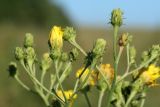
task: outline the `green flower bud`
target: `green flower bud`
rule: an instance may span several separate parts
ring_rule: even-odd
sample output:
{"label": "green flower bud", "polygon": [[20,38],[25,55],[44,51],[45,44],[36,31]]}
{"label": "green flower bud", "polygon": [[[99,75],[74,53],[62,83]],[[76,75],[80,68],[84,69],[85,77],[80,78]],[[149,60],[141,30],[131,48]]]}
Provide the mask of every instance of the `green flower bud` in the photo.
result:
{"label": "green flower bud", "polygon": [[144,51],[142,54],[141,58],[142,62],[146,62],[149,58],[149,52],[148,51]]}
{"label": "green flower bud", "polygon": [[[147,51],[143,52],[141,60],[143,61],[140,63],[145,63],[147,61],[151,58],[156,58],[149,64],[151,64],[155,63],[155,65],[160,57],[160,45],[153,45],[152,48]],[[148,66],[147,64],[146,67]]]}
{"label": "green flower bud", "polygon": [[49,55],[49,53],[44,53],[43,55],[43,59],[42,59],[40,67],[43,71],[47,71],[50,67],[52,63],[52,61]]}
{"label": "green flower bud", "polygon": [[66,27],[64,30],[64,32],[63,39],[70,42],[73,41],[75,41],[76,35],[76,31],[71,27]]}
{"label": "green flower bud", "polygon": [[16,47],[15,50],[15,58],[18,60],[22,60],[24,57],[24,52],[22,48],[20,47]]}
{"label": "green flower bud", "polygon": [[17,72],[17,64],[14,62],[10,62],[8,69],[9,73],[9,74],[11,77],[15,77],[15,76]]}
{"label": "green flower bud", "polygon": [[120,27],[123,23],[123,16],[122,18],[123,12],[119,9],[114,9],[111,14],[111,24],[114,26],[119,26]]}
{"label": "green flower bud", "polygon": [[93,53],[96,57],[100,57],[104,54],[106,43],[107,42],[103,39],[97,39],[97,41],[96,41],[92,51]]}
{"label": "green flower bud", "polygon": [[28,33],[26,33],[24,41],[24,46],[25,48],[30,47],[32,47],[34,42],[34,39],[32,34]]}
{"label": "green flower bud", "polygon": [[50,53],[50,57],[52,60],[56,60],[56,59],[60,58],[61,54],[61,50],[59,48],[55,49],[57,48],[53,49],[51,49]]}
{"label": "green flower bud", "polygon": [[160,56],[160,45],[153,45],[151,51],[150,49],[151,53],[151,56]]}
{"label": "green flower bud", "polygon": [[135,63],[136,54],[136,50],[134,46],[132,46],[132,48],[131,46],[129,50],[130,58],[130,63],[133,63],[131,64]]}
{"label": "green flower bud", "polygon": [[78,50],[75,48],[73,49],[72,49],[69,55],[70,60],[72,61],[77,59],[79,54]]}
{"label": "green flower bud", "polygon": [[25,56],[26,54],[25,59],[26,61],[29,65],[30,66],[33,64],[36,59],[36,54],[34,48],[30,47],[28,47],[25,51]]}
{"label": "green flower bud", "polygon": [[65,52],[64,51],[61,55],[61,60],[65,62],[69,59],[69,57],[67,53]]}
{"label": "green flower bud", "polygon": [[86,66],[92,65],[93,66],[94,66],[98,63],[96,62],[101,62],[102,61],[102,57],[105,51],[106,41],[103,39],[97,39],[97,40],[94,45],[92,51],[88,53],[85,60]]}
{"label": "green flower bud", "polygon": [[135,92],[142,92],[144,87],[143,88],[144,85],[143,80],[140,78],[139,77],[136,81],[135,80],[133,84],[132,82],[132,90],[130,91]]}

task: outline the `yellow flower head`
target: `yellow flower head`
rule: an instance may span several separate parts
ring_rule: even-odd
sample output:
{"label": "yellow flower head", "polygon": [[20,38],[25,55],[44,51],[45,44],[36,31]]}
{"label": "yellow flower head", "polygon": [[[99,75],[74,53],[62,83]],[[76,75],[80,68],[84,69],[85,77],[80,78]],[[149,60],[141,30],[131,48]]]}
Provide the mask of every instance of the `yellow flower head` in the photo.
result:
{"label": "yellow flower head", "polygon": [[49,44],[51,47],[52,48],[62,48],[63,44],[63,32],[61,28],[61,27],[54,26],[51,31],[49,37]]}
{"label": "yellow flower head", "polygon": [[140,77],[144,83],[148,85],[148,86],[152,86],[156,85],[156,81],[159,77],[160,79],[160,68],[155,66],[155,64],[154,66],[153,64],[149,66],[147,70],[143,71],[141,75],[140,76]]}
{"label": "yellow flower head", "polygon": [[87,83],[88,81],[88,85],[94,86],[96,83],[97,79],[97,75],[95,71],[91,71],[87,68],[83,73],[82,76],[81,74],[83,70],[84,70],[84,68],[80,68],[76,73],[76,77],[79,78],[80,74],[81,75],[80,81],[84,81],[89,72],[91,72],[91,75],[89,77]]}
{"label": "yellow flower head", "polygon": [[[101,64],[100,68],[101,72],[102,72],[109,82],[113,82],[112,81],[114,77],[114,70],[111,66],[110,64]],[[99,75],[99,78],[101,78],[101,75]]]}
{"label": "yellow flower head", "polygon": [[[71,98],[73,94],[73,90],[67,90],[69,91],[64,91],[65,96],[67,100],[71,100]],[[65,101],[63,94],[61,90],[59,90],[58,89],[57,94],[63,101]],[[76,99],[77,97],[76,93],[73,97],[73,99]]]}

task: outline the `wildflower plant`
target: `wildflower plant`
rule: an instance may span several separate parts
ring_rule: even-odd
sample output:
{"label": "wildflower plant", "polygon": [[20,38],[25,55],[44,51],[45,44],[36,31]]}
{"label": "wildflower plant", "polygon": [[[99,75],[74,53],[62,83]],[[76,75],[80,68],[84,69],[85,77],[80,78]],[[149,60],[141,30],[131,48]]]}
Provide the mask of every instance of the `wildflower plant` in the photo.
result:
{"label": "wildflower plant", "polygon": [[[44,54],[41,60],[37,59],[37,54],[34,48],[34,39],[31,33],[27,33],[25,37],[23,47],[15,47],[15,58],[17,62],[12,61],[9,65],[8,71],[10,76],[14,78],[19,84],[29,92],[33,92],[39,95],[43,100],[47,107],[72,107],[74,102],[80,94],[84,94],[86,100],[88,105],[85,107],[93,107],[91,100],[88,96],[88,93],[92,87],[96,87],[99,94],[99,98],[98,102],[97,107],[102,107],[102,101],[105,103],[104,107],[143,107],[146,99],[147,89],[158,85],[157,81],[160,77],[160,68],[158,63],[160,56],[160,45],[154,45],[148,50],[143,52],[140,63],[137,63],[136,58],[136,50],[132,42],[132,36],[128,33],[122,33],[122,36],[118,34],[119,29],[123,24],[123,12],[119,9],[114,9],[111,14],[111,18],[110,23],[113,27],[113,58],[114,62],[113,65],[103,63],[103,58],[106,48],[107,43],[105,39],[100,38],[95,41],[91,50],[87,52],[77,43],[76,38],[76,31],[71,27],[62,28],[55,25],[51,30],[49,37],[48,43],[49,47],[49,51]],[[73,62],[79,57],[79,53],[84,55],[84,65],[79,68],[76,72],[71,69]],[[73,83],[74,87],[71,89],[67,90],[63,83],[70,76],[71,72],[74,72],[76,79]],[[19,68],[19,64],[23,67],[25,72],[28,76],[32,83],[33,87],[31,87],[21,80],[21,72]],[[119,65],[120,59],[123,53],[126,53],[126,59],[127,64],[126,69],[123,73]],[[74,47],[70,50],[64,52],[63,48],[64,41],[66,41]],[[46,76],[47,72],[50,75],[49,82],[49,86],[45,84],[47,80]],[[107,99],[102,98],[106,94]],[[40,77],[36,75],[40,73]],[[48,72],[49,70],[53,72]],[[127,79],[127,77],[131,77]]]}

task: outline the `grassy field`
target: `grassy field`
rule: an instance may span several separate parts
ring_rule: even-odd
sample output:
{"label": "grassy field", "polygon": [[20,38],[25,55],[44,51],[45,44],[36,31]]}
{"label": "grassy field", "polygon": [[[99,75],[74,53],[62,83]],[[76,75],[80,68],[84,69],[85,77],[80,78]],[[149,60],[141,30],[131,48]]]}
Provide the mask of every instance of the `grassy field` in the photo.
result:
{"label": "grassy field", "polygon": [[[44,52],[48,51],[48,43],[47,45],[49,30],[51,29],[44,29],[31,26],[24,27],[20,26],[8,25],[1,25],[0,28],[0,107],[44,107],[44,105],[42,101],[38,96],[31,93],[29,93],[22,88],[17,84],[15,80],[9,77],[7,71],[7,67],[10,61],[14,59],[13,49],[17,46],[23,45],[22,44],[25,33],[29,32],[33,34],[35,37],[35,45],[36,51],[39,55],[38,58]],[[107,28],[103,29],[99,28],[79,28],[81,29],[77,29],[77,39],[79,44],[87,51],[91,50],[92,46],[92,45],[97,38],[103,38],[107,40],[107,48],[106,53],[104,57],[104,63],[112,63],[112,46],[111,48],[112,42],[112,32],[111,28]],[[121,30],[120,34],[123,32],[128,32],[134,36],[133,43],[138,51],[137,54],[138,58],[141,58],[140,57],[141,52],[145,50],[150,47],[151,47],[152,44],[156,44],[160,43],[160,32],[158,29],[154,30],[146,29],[136,29],[137,30],[133,29]],[[145,107],[159,107],[160,103],[158,99],[160,98],[160,87],[158,86],[149,90]],[[83,96],[81,96],[76,100],[75,104],[75,107],[85,107],[86,103],[83,99]],[[93,103],[94,106],[98,103],[93,100],[97,100],[97,95],[98,94],[93,91],[97,89],[93,89],[89,94],[91,97],[96,99],[91,99]],[[120,67],[124,68],[125,65],[124,60],[125,60],[124,55],[122,59]],[[80,68],[83,63],[80,59],[82,58],[79,59],[80,63],[73,69]],[[65,86],[67,87],[66,88],[73,86],[70,84]],[[63,47],[67,47],[70,45],[66,45]],[[66,81],[65,83],[70,83]],[[68,79],[72,79],[74,78],[70,78]],[[105,105],[105,100],[104,103]]]}

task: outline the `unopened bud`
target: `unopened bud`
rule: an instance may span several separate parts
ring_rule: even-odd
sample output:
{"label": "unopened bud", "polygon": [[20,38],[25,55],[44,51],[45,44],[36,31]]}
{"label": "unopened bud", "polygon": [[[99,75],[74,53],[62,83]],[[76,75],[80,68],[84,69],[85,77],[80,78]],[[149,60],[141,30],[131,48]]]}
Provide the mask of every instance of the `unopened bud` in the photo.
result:
{"label": "unopened bud", "polygon": [[27,61],[30,67],[34,62],[36,59],[36,55],[35,51],[32,47],[28,47],[25,51],[26,56],[25,57],[26,63]]}
{"label": "unopened bud", "polygon": [[34,42],[34,39],[32,34],[28,33],[26,33],[24,41],[24,46],[25,48],[30,47],[32,47]]}
{"label": "unopened bud", "polygon": [[22,48],[20,47],[16,47],[15,50],[15,58],[18,60],[22,60],[24,57],[24,52]]}
{"label": "unopened bud", "polygon": [[75,41],[76,35],[76,31],[71,27],[66,27],[64,30],[64,32],[63,39],[70,42],[73,41]]}
{"label": "unopened bud", "polygon": [[114,26],[119,26],[120,27],[123,23],[123,16],[122,18],[123,12],[119,9],[114,9],[111,14],[111,24]]}
{"label": "unopened bud", "polygon": [[132,36],[129,35],[129,33],[123,33],[119,39],[119,46],[125,46],[130,42],[132,41]]}
{"label": "unopened bud", "polygon": [[49,53],[44,53],[43,55],[43,59],[42,59],[40,68],[44,71],[47,71],[50,67],[52,63],[52,61],[49,55]]}
{"label": "unopened bud", "polygon": [[61,55],[61,60],[65,62],[69,59],[69,57],[67,53],[65,52],[64,51]]}
{"label": "unopened bud", "polygon": [[151,51],[151,56],[160,56],[160,45],[153,45],[150,51]]}
{"label": "unopened bud", "polygon": [[58,59],[61,55],[61,51],[62,50],[58,49],[54,48],[56,49],[51,49],[50,54],[51,59],[53,60]]}
{"label": "unopened bud", "polygon": [[103,39],[97,39],[97,40],[93,48],[93,54],[97,56],[97,57],[101,57],[104,53],[106,44],[106,41]]}

